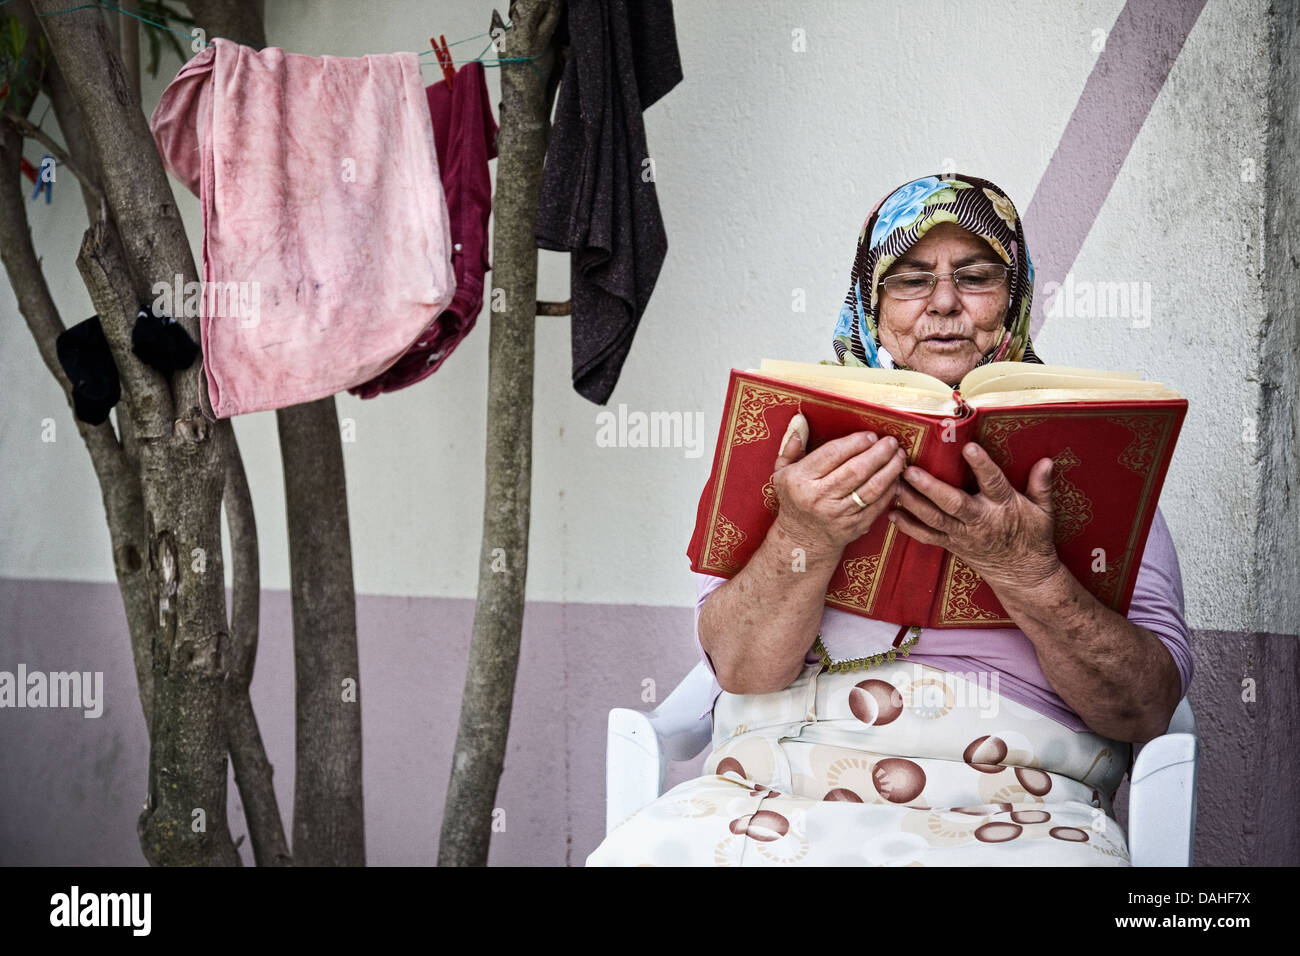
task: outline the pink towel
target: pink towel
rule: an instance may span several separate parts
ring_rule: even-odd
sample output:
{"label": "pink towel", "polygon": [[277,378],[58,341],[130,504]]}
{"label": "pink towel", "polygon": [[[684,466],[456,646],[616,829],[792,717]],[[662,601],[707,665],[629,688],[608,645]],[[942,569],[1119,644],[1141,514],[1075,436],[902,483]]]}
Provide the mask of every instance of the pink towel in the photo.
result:
{"label": "pink towel", "polygon": [[416,54],[400,53],[352,58],[303,56],[269,48],[259,51],[218,38],[177,73],[152,115],[151,126],[166,168],[200,197],[204,223],[202,345],[210,402],[217,418],[316,400],[369,380],[393,365],[454,297],[455,285],[447,207],[440,179],[432,126]]}

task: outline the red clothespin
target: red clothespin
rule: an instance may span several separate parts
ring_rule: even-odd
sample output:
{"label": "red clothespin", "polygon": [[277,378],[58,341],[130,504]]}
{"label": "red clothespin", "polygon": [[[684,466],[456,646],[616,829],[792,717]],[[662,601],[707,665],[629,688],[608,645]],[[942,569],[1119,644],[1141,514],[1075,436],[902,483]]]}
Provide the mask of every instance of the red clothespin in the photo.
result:
{"label": "red clothespin", "polygon": [[435,52],[449,90],[451,89],[455,70],[454,63],[445,39],[445,35],[440,35],[437,41],[430,37],[430,42]]}

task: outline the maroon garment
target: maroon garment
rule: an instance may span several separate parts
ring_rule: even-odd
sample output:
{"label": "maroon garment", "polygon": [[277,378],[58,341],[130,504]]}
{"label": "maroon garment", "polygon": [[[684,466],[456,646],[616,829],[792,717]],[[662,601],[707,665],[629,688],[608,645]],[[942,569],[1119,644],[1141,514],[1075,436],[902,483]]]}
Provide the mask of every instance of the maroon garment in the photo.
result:
{"label": "maroon garment", "polygon": [[435,372],[474,326],[483,302],[485,272],[490,268],[488,249],[488,225],[492,198],[488,160],[497,157],[496,138],[498,127],[493,115],[482,64],[473,60],[457,70],[450,89],[445,79],[425,89],[432,121],[439,170],[448,209],[456,290],[453,300],[397,362],[376,377],[348,391],[367,399],[417,383]]}

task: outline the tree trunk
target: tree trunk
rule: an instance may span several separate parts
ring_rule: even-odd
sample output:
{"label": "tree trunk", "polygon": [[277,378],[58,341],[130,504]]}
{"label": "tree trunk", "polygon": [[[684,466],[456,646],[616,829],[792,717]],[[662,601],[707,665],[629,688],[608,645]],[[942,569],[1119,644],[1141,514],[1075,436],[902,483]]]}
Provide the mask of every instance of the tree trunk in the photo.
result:
{"label": "tree trunk", "polygon": [[[345,473],[335,398],[330,397],[276,411],[285,482],[290,561],[296,694],[293,853],[295,866],[365,865],[360,691],[354,586]],[[222,36],[258,50],[266,45],[261,3],[254,0],[190,0],[188,9],[209,37]]]}
{"label": "tree trunk", "polygon": [[[502,64],[497,176],[494,202],[493,287],[491,293],[485,501],[477,603],[453,763],[441,830],[439,866],[483,866],[487,862],[496,798],[508,736],[520,645],[528,555],[537,257],[534,228],[551,111],[547,80],[555,61],[550,42],[562,10],[561,0],[516,0],[510,4],[511,29],[505,35],[504,57],[543,54],[533,61]],[[504,310],[498,312],[496,295],[504,293]]]}
{"label": "tree trunk", "polygon": [[[293,855],[295,865],[365,865],[362,763],[361,714],[355,604],[345,471],[335,399],[331,397],[275,411],[285,479],[290,562],[296,696]],[[224,37],[258,50],[266,45],[261,3],[256,0],[189,0],[190,13],[210,37]],[[252,708],[242,705],[231,716],[248,725]],[[278,810],[272,826],[267,806],[258,812],[272,832],[278,827]],[[344,680],[353,682],[344,700]]]}
{"label": "tree trunk", "polygon": [[[66,12],[56,0],[32,0],[41,17],[40,24],[85,123],[85,133],[101,163],[101,181],[113,224],[101,220],[88,231],[78,262],[114,354],[128,399],[117,410],[131,417],[130,428],[138,454],[151,608],[157,623],[152,650],[153,701],[148,798],[137,826],[144,854],[151,864],[236,865],[240,862],[226,825],[226,738],[222,714],[229,636],[226,618],[220,530],[220,505],[226,469],[199,406],[201,365],[166,380],[131,356],[129,342],[136,311],[155,282],[171,282],[178,273],[191,282],[197,277],[185,233],[143,114],[134,103],[117,48],[98,9]],[[198,340],[197,320],[178,316],[191,336]]]}
{"label": "tree trunk", "polygon": [[[252,502],[232,423],[225,419],[214,426],[226,450],[226,480],[223,502],[231,535],[232,583],[230,678],[223,703],[228,748],[243,803],[255,861],[258,866],[287,866],[293,863],[273,785],[273,768],[267,757],[249,695],[259,635],[260,579],[257,539]],[[261,0],[192,0],[187,4],[194,19],[213,35],[225,36],[259,49],[265,45]]]}
{"label": "tree trunk", "polygon": [[360,673],[356,637],[356,612],[343,456],[334,397],[277,411],[277,418],[284,469],[292,590],[296,703],[296,764],[293,829],[293,852],[296,865],[364,866],[365,860],[362,773]]}

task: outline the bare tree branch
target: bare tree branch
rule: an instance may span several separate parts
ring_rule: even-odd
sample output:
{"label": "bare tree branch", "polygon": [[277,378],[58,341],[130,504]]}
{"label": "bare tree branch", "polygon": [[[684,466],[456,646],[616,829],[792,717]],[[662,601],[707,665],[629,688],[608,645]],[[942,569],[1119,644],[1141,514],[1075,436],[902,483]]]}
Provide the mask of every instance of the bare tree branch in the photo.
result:
{"label": "bare tree branch", "polygon": [[25,118],[9,110],[4,110],[3,119],[16,128],[19,132],[42,143],[58,164],[64,167],[76,177],[84,188],[88,189],[99,199],[103,199],[103,193],[93,179],[88,176],[48,134]]}
{"label": "bare tree branch", "polygon": [[566,316],[571,314],[572,306],[570,299],[563,302],[558,302],[538,301],[536,304],[536,315],[541,316]]}
{"label": "bare tree branch", "polygon": [[124,394],[130,397],[129,407],[135,413],[134,432],[137,438],[159,439],[170,433],[173,410],[170,390],[164,376],[133,357],[130,326],[120,322],[104,321],[103,316],[128,315],[134,319],[141,301],[135,294],[121,242],[113,225],[105,220],[96,220],[86,232],[78,262],[87,289],[98,312],[121,379]]}
{"label": "bare tree branch", "polygon": [[[167,410],[157,411],[158,402],[171,406],[168,391],[149,379],[158,377],[131,356],[129,341],[123,341],[119,325],[101,322],[123,385],[123,400],[117,408],[117,419],[123,442],[131,442],[130,450],[123,444],[120,456],[123,467],[111,475],[99,476],[111,535],[128,539],[121,545],[114,540],[114,559],[127,613],[134,661],[147,728],[153,729],[153,649],[157,634],[157,614],[151,597],[152,585],[143,560],[149,549],[136,439],[140,415],[148,416],[150,430],[163,431]],[[78,265],[94,306],[105,314],[134,308],[120,245],[110,223],[101,220],[91,225],[84,238]]]}
{"label": "bare tree branch", "polygon": [[[85,177],[93,180],[93,188],[88,188],[83,178],[78,177],[89,221],[106,216],[106,203],[98,178],[98,159],[92,155],[78,107],[55,60],[51,57],[46,57],[42,83],[53,106],[59,127],[67,146],[67,153]],[[14,16],[25,25],[30,43],[41,35],[41,26],[28,0],[20,0],[9,8]],[[13,109],[19,116],[28,116],[30,108]]]}
{"label": "bare tree branch", "polygon": [[[83,175],[78,178],[89,223],[108,216],[107,201],[98,177],[99,163],[85,130],[85,126],[79,108],[55,62],[51,62],[47,78],[47,88],[60,129],[63,134],[69,155],[81,170]],[[89,185],[86,181],[87,177],[92,181]]]}
{"label": "bare tree branch", "polygon": [[273,769],[266,755],[249,694],[254,667],[259,631],[260,578],[257,534],[252,501],[242,460],[230,420],[216,423],[217,440],[225,444],[227,471],[223,502],[230,534],[230,548],[233,566],[232,583],[230,676],[224,707],[231,759],[243,804],[257,866],[288,866],[292,862],[272,781]]}
{"label": "bare tree branch", "polygon": [[141,71],[139,54],[140,46],[139,21],[129,14],[138,13],[138,5],[136,0],[120,0],[117,18],[117,27],[120,57],[125,67],[126,80],[134,103],[138,106],[141,101]]}
{"label": "bare tree branch", "polygon": [[[142,564],[148,546],[144,538],[143,504],[137,475],[109,420],[95,427],[72,417],[86,447],[101,489],[117,580],[123,598],[143,714],[148,728],[152,714],[152,684],[150,656],[154,629],[152,611],[148,604],[148,581]],[[0,130],[0,255],[17,300],[42,361],[63,390],[70,412],[73,408],[71,385],[57,358],[56,339],[66,329],[54,303],[33,245],[18,171],[22,155],[22,135],[8,128]],[[16,99],[14,105],[26,111],[34,98]],[[118,414],[119,423],[129,420],[127,414]],[[38,33],[31,30],[28,35],[33,42]],[[31,12],[19,9],[20,16]]]}

